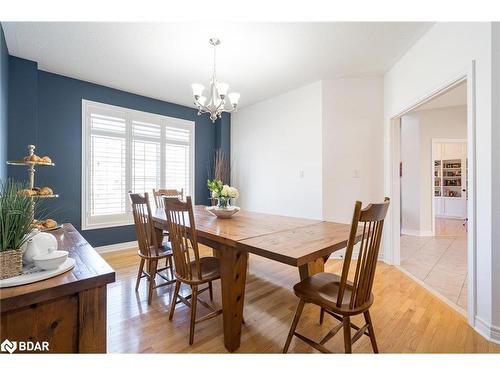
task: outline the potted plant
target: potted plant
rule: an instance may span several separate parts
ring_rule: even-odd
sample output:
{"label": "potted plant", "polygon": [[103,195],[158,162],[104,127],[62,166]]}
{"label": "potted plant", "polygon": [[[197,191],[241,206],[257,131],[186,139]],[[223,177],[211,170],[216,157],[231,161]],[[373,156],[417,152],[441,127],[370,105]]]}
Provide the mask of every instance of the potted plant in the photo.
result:
{"label": "potted plant", "polygon": [[25,184],[9,179],[5,181],[0,181],[0,279],[10,278],[18,275],[22,273],[22,252],[21,247],[28,239],[28,235],[32,229],[32,215],[36,201],[29,196],[20,192],[25,188]]}

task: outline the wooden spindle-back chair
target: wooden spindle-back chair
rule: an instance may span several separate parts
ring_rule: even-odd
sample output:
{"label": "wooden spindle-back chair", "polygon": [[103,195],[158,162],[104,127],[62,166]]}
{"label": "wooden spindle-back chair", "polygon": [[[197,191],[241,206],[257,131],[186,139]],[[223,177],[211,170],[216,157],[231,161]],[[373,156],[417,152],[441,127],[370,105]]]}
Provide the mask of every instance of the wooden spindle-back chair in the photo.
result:
{"label": "wooden spindle-back chair", "polygon": [[157,208],[164,208],[164,203],[163,198],[166,197],[176,197],[183,201],[184,197],[184,189],[176,190],[178,189],[153,189],[153,194],[155,202]]}
{"label": "wooden spindle-back chair", "polygon": [[[380,246],[384,221],[389,205],[390,200],[386,196],[384,203],[368,205],[364,210],[360,201],[356,202],[346,251],[341,275],[323,272],[314,275],[300,282],[294,286],[294,292],[300,300],[285,345],[283,352],[286,353],[294,335],[321,352],[329,352],[323,345],[328,341],[342,328],[344,333],[344,345],[346,353],[352,353],[352,344],[364,335],[369,336],[374,353],[378,353],[374,330],[369,311],[374,299],[372,289]],[[295,331],[305,303],[313,303],[321,307],[320,324],[322,324],[325,312],[341,322],[331,330],[320,342],[316,342],[305,336]],[[359,249],[358,259],[354,271],[352,281],[349,280],[349,276],[354,248],[359,234],[357,229],[362,225],[362,234]],[[350,316],[364,314],[366,324],[360,327],[350,322]],[[356,333],[351,337],[351,328],[356,329]]]}
{"label": "wooden spindle-back chair", "polygon": [[[213,291],[212,282],[217,279],[220,279],[220,264],[219,259],[212,257],[200,257],[191,198],[188,196],[185,203],[177,198],[164,197],[164,203],[175,267],[176,283],[173,297],[170,309],[169,319],[173,319],[176,304],[181,302],[191,308],[190,333],[189,343],[192,344],[194,339],[194,332],[195,324],[221,314],[222,310],[210,305],[199,298],[200,294],[208,289],[210,300],[213,301]],[[198,302],[213,311],[196,321],[196,310]],[[192,292],[191,296],[185,297],[179,294],[180,287],[182,283],[189,285]],[[205,288],[199,289],[200,284],[209,284]],[[191,302],[187,301],[191,297]]]}
{"label": "wooden spindle-back chair", "polygon": [[[158,246],[158,244],[152,219],[152,214],[150,206],[148,193],[144,193],[144,197],[138,194],[129,193],[131,201],[134,221],[139,248],[138,253],[140,259],[140,263],[135,290],[137,291],[139,287],[141,279],[146,276],[148,283],[148,304],[151,304],[153,291],[155,289],[162,286],[171,284],[175,282],[173,273],[172,260],[172,250],[166,246]],[[158,262],[162,259],[166,259],[165,267],[158,269]],[[156,275],[164,279],[164,283],[157,285],[155,281]],[[170,278],[169,278],[161,272],[169,270]],[[146,263],[146,270],[143,269]]]}

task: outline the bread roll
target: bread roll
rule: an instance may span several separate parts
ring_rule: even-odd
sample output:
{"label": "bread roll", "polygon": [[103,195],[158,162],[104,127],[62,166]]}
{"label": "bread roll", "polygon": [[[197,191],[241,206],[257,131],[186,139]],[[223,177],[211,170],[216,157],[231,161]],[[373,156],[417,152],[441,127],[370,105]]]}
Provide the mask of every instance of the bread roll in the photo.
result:
{"label": "bread roll", "polygon": [[30,189],[23,189],[19,191],[18,192],[19,195],[28,196],[32,196],[37,194],[36,192]]}
{"label": "bread roll", "polygon": [[53,194],[53,190],[51,188],[47,187],[42,187],[39,192],[40,195],[51,195]]}
{"label": "bread roll", "polygon": [[54,220],[50,219],[46,219],[44,223],[44,227],[48,229],[51,229],[56,227],[57,226],[57,222]]}

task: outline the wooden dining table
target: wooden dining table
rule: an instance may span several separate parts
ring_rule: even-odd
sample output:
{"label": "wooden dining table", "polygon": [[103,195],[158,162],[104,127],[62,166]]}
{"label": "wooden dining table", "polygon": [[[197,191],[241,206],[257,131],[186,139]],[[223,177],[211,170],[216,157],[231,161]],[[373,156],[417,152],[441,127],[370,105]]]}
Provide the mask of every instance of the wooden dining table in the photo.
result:
{"label": "wooden dining table", "polygon": [[[266,214],[242,210],[230,219],[219,219],[206,210],[206,206],[194,206],[195,226],[199,242],[214,249],[216,256],[220,258],[224,343],[228,351],[233,352],[240,346],[248,258],[251,253],[298,268],[301,280],[324,270],[324,263],[332,253],[346,247],[350,229],[350,225],[317,220]],[[162,238],[162,231],[168,228],[164,209],[160,208],[153,213],[153,220],[159,238]]]}

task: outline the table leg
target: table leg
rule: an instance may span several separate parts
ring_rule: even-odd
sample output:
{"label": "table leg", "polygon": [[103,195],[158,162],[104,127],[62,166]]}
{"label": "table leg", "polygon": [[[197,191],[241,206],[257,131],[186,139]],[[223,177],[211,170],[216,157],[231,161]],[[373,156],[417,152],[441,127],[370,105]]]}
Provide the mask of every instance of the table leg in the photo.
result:
{"label": "table leg", "polygon": [[231,247],[227,247],[219,251],[221,262],[221,278],[222,294],[223,316],[224,342],[225,346],[228,351],[232,352],[239,348],[240,344],[243,315],[245,286],[248,260],[248,252]]}
{"label": "table leg", "polygon": [[299,266],[299,271],[300,279],[303,280],[307,278],[308,277],[320,272],[324,272],[324,270],[325,258],[319,258],[314,261]]}

